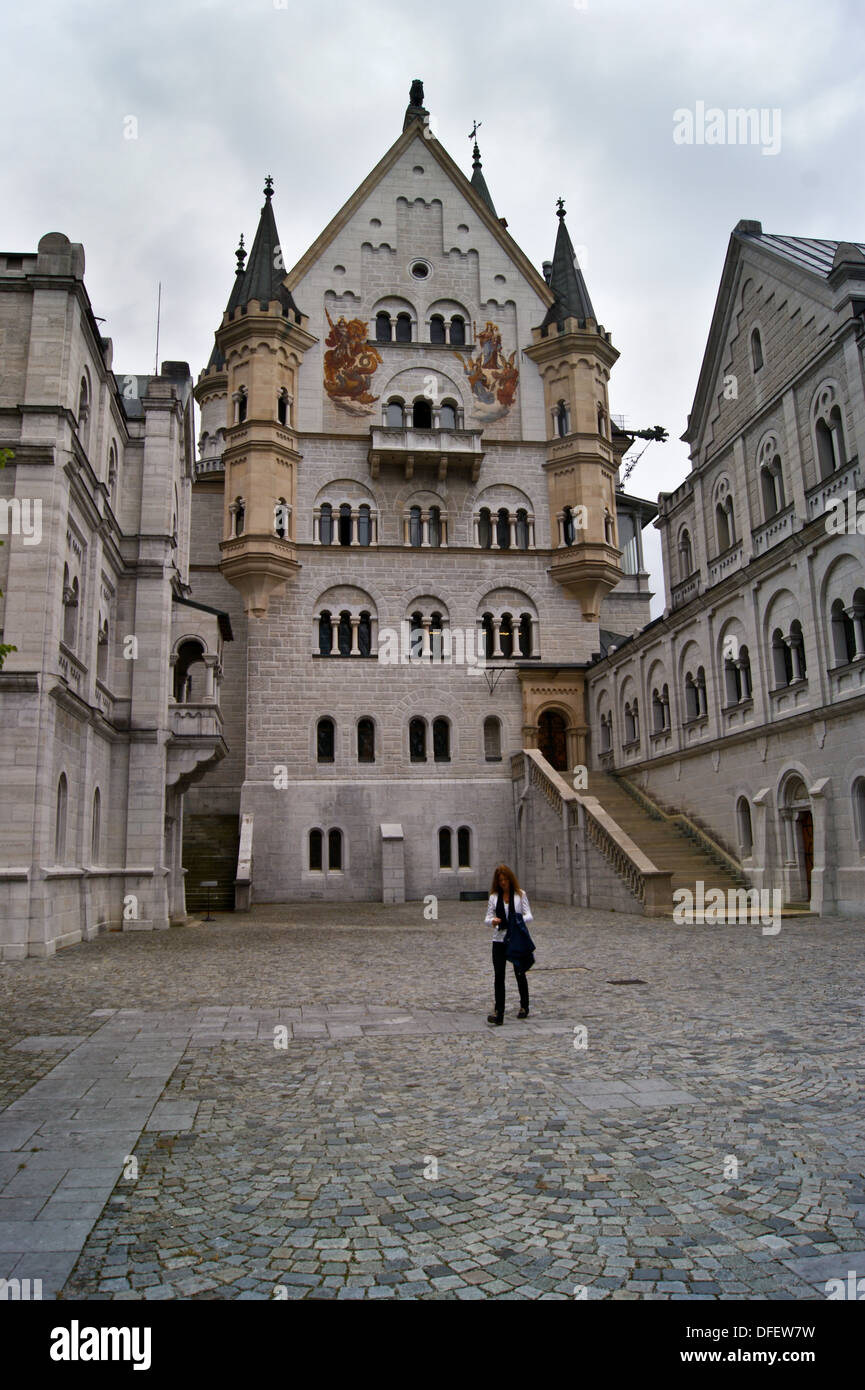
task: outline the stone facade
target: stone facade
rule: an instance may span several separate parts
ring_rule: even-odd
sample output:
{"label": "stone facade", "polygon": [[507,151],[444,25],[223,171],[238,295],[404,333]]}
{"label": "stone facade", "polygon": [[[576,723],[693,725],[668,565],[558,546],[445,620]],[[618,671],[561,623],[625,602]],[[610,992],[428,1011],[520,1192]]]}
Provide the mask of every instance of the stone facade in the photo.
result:
{"label": "stone facade", "polygon": [[0,627],[10,651],[0,672],[0,765],[4,808],[0,855],[0,952],[4,959],[46,954],[109,927],[164,927],[185,912],[181,856],[183,791],[224,748],[216,696],[225,620],[190,604],[187,577],[192,461],[192,383],[186,363],[164,363],[161,376],[115,376],[110,340],[101,337],[84,285],[84,250],[58,232],[43,236],[36,254],[0,256],[0,442],[7,464],[0,472]]}
{"label": "stone facade", "polygon": [[865,519],[856,515],[863,495],[862,457],[865,437],[861,316],[865,307],[865,259],[859,246],[764,236],[757,223],[740,223],[733,236],[686,439],[692,447],[692,471],[681,487],[659,499],[667,604],[664,615],[597,665],[587,683],[594,767],[622,770],[658,801],[698,818],[739,860],[754,887],[780,889],[784,902],[807,904],[814,911],[862,912],[865,896]]}

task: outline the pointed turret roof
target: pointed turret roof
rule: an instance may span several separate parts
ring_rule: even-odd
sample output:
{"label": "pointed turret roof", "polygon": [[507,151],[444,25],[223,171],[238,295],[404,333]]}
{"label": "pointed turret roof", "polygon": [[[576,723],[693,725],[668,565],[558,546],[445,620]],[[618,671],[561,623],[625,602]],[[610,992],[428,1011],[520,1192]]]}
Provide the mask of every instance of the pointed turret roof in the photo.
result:
{"label": "pointed turret roof", "polygon": [[229,308],[234,309],[254,301],[266,304],[274,300],[280,301],[284,308],[297,314],[298,310],[289,290],[284,287],[285,269],[271,201],[273,194],[273,179],[269,174],[265,180],[264,194],[265,203],[261,210],[260,219],[242,281],[237,281]]}
{"label": "pointed turret roof", "polygon": [[470,180],[471,184],[494,216],[497,216],[496,210],[485,180],[482,169],[479,147],[475,140],[473,151],[473,172]]}
{"label": "pointed turret roof", "polygon": [[559,223],[549,284],[556,297],[555,302],[549,309],[543,321],[542,328],[554,322],[561,327],[565,319],[571,317],[581,321],[595,318],[593,307],[581,272],[577,264],[574,249],[565,222],[565,212],[563,200],[559,197],[557,209]]}

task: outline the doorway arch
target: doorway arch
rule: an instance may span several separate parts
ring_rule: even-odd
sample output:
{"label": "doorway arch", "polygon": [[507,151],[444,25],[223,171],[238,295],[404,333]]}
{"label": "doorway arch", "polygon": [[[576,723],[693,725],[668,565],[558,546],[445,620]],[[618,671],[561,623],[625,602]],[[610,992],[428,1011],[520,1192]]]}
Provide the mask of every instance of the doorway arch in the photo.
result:
{"label": "doorway arch", "polygon": [[567,771],[569,766],[566,740],[567,720],[560,710],[548,709],[540,714],[538,720],[538,749],[555,770],[561,772]]}
{"label": "doorway arch", "polygon": [[811,801],[805,781],[799,773],[793,771],[784,781],[781,792],[780,803],[782,860],[784,876],[784,896],[787,903],[810,903],[812,892],[812,875],[814,863],[814,823]]}

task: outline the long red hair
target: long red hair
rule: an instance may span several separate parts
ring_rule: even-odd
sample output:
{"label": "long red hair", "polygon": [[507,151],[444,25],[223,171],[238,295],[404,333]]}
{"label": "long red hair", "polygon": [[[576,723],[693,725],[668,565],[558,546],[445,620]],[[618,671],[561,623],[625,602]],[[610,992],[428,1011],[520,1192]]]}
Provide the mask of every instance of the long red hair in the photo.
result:
{"label": "long red hair", "polygon": [[508,880],[511,897],[521,894],[522,891],[515,874],[506,864],[499,864],[494,871],[490,893],[497,896],[500,890],[498,879],[500,873],[504,874]]}

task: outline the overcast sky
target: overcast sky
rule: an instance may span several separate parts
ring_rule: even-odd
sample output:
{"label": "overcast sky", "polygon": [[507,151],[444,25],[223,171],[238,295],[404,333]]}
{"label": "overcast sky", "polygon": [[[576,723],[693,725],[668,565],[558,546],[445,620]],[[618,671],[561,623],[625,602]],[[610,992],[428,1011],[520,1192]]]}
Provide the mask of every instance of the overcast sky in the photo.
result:
{"label": "overcast sky", "polygon": [[[563,196],[594,307],[621,354],[611,381],[611,409],[633,426],[661,423],[671,432],[668,444],[652,444],[628,483],[645,498],[676,486],[689,470],[682,443],[731,228],[741,217],[762,220],[764,231],[847,240],[865,240],[862,167],[864,7],[861,0],[499,0],[488,8],[465,0],[46,0],[5,10],[0,250],[26,252],[48,231],[61,231],[85,246],[86,282],[96,312],[113,341],[115,370],[144,374],[153,370],[157,282],[163,281],[160,357],[188,360],[196,377],[207,358],[234,277],[234,252],[241,229],[250,245],[270,172],[277,188],[274,206],[287,266],[295,262],[400,133],[411,79],[423,80],[433,132],[465,171],[471,173],[471,144],[467,137],[475,117],[485,173],[499,215],[507,217],[511,234],[535,264],[552,257],[556,197]],[[674,112],[747,107],[767,111],[765,155],[761,145],[674,142]],[[653,527],[645,534],[656,588],[661,587]]]}

